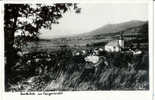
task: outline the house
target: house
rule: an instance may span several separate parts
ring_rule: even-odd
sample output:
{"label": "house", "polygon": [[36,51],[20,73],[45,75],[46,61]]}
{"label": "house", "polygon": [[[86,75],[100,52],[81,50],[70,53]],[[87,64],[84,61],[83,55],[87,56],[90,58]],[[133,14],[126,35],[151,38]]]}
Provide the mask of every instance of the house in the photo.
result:
{"label": "house", "polygon": [[105,45],[105,51],[110,52],[117,52],[121,51],[124,47],[124,41],[122,37],[121,38],[117,40],[113,40],[109,42]]}

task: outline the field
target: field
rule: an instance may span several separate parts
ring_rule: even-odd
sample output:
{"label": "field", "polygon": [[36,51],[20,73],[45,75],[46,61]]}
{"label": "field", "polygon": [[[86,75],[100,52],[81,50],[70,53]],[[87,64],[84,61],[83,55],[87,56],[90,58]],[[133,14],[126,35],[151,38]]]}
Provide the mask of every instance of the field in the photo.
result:
{"label": "field", "polygon": [[[24,48],[24,53],[19,53],[20,58],[17,62],[12,68],[12,72],[11,76],[14,78],[8,80],[8,86],[6,87],[6,91],[53,91],[57,90],[62,91],[96,91],[101,90],[105,91],[106,90],[149,90],[149,55],[147,49],[141,49],[142,53],[137,55],[133,54],[133,53],[128,51],[114,52],[108,52],[104,50],[100,51],[98,50],[104,48],[104,46],[82,46],[73,44],[69,45],[65,45],[63,44],[59,45],[53,44],[55,42],[47,41],[31,43],[26,46],[29,48]],[[93,53],[95,57],[99,59],[96,64],[91,62],[86,61],[86,58]],[[99,52],[97,54],[95,50]]]}

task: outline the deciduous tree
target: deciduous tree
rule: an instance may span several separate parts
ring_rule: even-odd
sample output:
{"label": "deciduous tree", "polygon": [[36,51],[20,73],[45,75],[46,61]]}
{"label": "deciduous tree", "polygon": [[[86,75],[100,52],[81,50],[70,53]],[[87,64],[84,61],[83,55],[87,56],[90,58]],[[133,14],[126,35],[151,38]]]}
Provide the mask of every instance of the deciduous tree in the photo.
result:
{"label": "deciduous tree", "polygon": [[[11,67],[16,63],[16,59],[18,59],[18,58],[17,54],[16,56],[17,50],[14,45],[15,45],[15,38],[16,34],[19,34],[20,37],[22,37],[23,41],[20,41],[23,42],[24,41],[37,40],[39,35],[39,29],[43,28],[52,29],[52,24],[58,24],[59,22],[58,20],[63,17],[63,14],[70,10],[76,11],[74,12],[76,13],[80,13],[80,8],[76,5],[78,4],[68,3],[58,3],[50,5],[40,4],[5,4],[4,19],[4,24],[5,42],[5,56],[6,60],[5,71],[6,79],[8,79],[11,74]],[[28,37],[30,38],[27,38]]]}

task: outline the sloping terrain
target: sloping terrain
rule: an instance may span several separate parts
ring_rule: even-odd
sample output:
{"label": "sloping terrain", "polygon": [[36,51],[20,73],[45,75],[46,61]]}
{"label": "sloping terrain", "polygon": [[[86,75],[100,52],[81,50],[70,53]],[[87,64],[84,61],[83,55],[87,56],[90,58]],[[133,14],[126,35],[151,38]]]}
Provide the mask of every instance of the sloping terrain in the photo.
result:
{"label": "sloping terrain", "polygon": [[[138,21],[134,20],[136,21],[131,21],[118,24],[112,24],[106,25],[95,30],[87,33],[78,35],[79,36],[70,37],[66,38],[66,41],[69,41],[69,43],[80,44],[80,45],[84,45],[91,44],[89,45],[96,44],[104,44],[109,41],[114,39],[118,39],[119,38],[118,36],[122,34],[127,37],[124,38],[131,38],[135,35],[141,35],[137,37],[142,37],[144,40],[144,37],[147,41],[148,37],[148,22],[146,21]],[[147,42],[146,40],[145,42]]]}
{"label": "sloping terrain", "polygon": [[135,20],[131,21],[130,21],[117,24],[109,24],[101,27],[95,30],[85,34],[90,35],[95,35],[102,34],[103,35],[109,33],[110,34],[111,33],[115,33],[127,30],[128,29],[134,28],[140,26],[144,25],[146,22],[142,21]]}

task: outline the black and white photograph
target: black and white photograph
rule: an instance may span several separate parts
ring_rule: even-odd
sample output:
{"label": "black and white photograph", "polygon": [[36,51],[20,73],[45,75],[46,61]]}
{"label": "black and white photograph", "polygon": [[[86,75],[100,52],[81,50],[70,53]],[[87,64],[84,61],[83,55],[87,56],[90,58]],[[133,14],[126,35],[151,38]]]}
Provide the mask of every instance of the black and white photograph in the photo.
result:
{"label": "black and white photograph", "polygon": [[122,91],[149,91],[150,87],[150,82],[149,73],[150,69],[149,58],[149,24],[148,3],[48,3],[38,3],[34,4],[28,3],[15,4],[9,3],[4,3],[4,48],[5,62],[4,67],[5,92],[20,92],[24,91],[28,92],[51,91],[115,91],[113,90]]}

